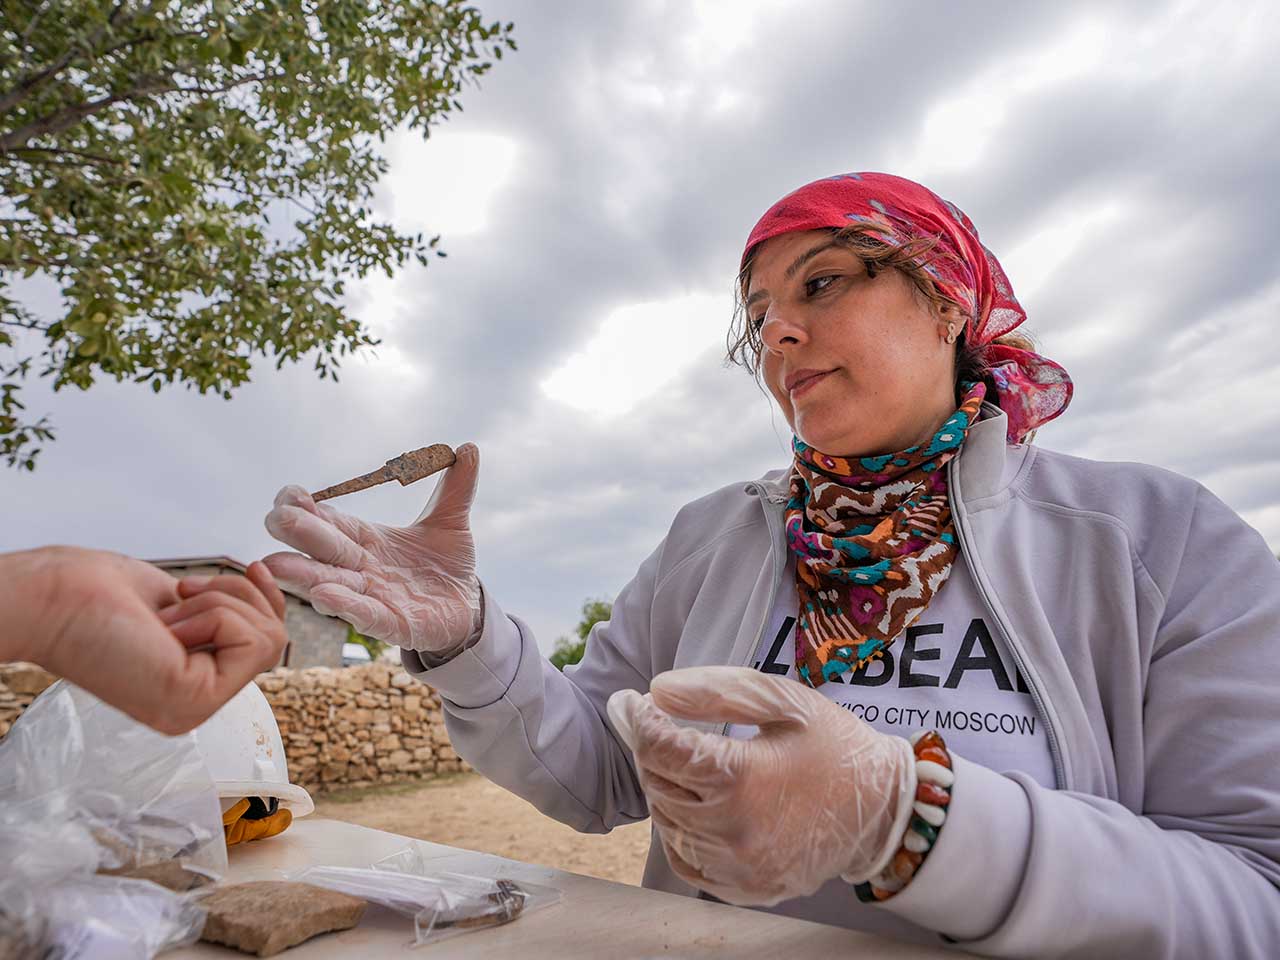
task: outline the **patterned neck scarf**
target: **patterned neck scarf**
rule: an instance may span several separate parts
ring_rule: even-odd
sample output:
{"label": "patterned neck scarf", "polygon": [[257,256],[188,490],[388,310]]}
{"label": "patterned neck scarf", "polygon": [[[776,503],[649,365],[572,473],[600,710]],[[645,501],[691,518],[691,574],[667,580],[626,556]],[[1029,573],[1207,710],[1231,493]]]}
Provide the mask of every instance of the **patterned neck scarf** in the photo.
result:
{"label": "patterned neck scarf", "polygon": [[796,438],[785,524],[788,547],[796,557],[799,615],[796,633],[796,662],[799,676],[813,687],[877,658],[918,618],[947,579],[958,548],[949,502],[946,464],[955,456],[977,416],[987,388],[980,384],[965,384],[961,405],[927,444],[919,444],[897,454],[849,459],[822,454]]}

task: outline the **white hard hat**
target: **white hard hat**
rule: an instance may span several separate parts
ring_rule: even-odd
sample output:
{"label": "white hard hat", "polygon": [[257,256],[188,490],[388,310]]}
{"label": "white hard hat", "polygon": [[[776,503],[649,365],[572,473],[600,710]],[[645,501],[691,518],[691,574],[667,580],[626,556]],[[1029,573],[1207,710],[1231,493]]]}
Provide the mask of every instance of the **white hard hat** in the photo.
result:
{"label": "white hard hat", "polygon": [[250,682],[216,713],[195,730],[198,747],[213,778],[224,810],[246,797],[277,798],[295,819],[311,813],[315,807],[307,790],[289,782],[287,764],[282,739],[272,709],[256,683]]}

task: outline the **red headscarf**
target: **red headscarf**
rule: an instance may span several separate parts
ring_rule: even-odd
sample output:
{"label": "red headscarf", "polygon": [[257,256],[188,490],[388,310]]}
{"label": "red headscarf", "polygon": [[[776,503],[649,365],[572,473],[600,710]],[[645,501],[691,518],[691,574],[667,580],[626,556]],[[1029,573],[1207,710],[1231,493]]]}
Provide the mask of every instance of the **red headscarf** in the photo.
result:
{"label": "red headscarf", "polygon": [[877,172],[847,173],[816,181],[785,196],[762,216],[749,235],[743,256],[743,265],[759,244],[779,234],[825,228],[843,228],[858,222],[870,228],[888,242],[899,246],[921,238],[936,238],[939,244],[919,263],[933,279],[941,295],[960,306],[966,313],[965,342],[983,347],[999,405],[1008,418],[1008,441],[1019,442],[1037,427],[1061,414],[1072,398],[1072,381],[1062,366],[1036,353],[991,342],[1020,325],[1026,318],[996,257],[981,244],[975,225],[959,208],[913,181]]}

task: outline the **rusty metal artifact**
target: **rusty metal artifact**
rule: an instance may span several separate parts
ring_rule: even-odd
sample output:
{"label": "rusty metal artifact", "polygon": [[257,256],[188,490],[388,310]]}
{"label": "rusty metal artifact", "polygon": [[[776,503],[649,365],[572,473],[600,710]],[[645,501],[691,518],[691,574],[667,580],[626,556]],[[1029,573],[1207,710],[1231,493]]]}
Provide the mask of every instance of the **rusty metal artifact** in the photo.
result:
{"label": "rusty metal artifact", "polygon": [[396,479],[402,485],[407,485],[453,465],[456,459],[454,451],[447,444],[434,444],[429,446],[404,453],[388,462],[381,468],[350,480],[325,488],[312,494],[313,500],[320,501],[352,493]]}

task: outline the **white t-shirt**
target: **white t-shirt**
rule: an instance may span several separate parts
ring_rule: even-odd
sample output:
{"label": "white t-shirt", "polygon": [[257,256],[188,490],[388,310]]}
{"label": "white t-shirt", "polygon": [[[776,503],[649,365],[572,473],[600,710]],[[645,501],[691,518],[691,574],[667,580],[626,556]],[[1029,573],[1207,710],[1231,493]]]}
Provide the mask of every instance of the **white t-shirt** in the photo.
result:
{"label": "white t-shirt", "polygon": [[[890,645],[881,659],[819,686],[818,691],[883,733],[905,736],[920,729],[937,729],[953,752],[998,772],[1022,771],[1047,788],[1056,786],[1045,726],[1007,648],[987,623],[987,614],[962,556],[957,555],[949,578],[917,621]],[[755,669],[795,679],[795,625],[798,608],[794,559],[791,555],[762,642],[751,664]],[[729,736],[749,736],[757,732],[755,727],[730,726]]]}
{"label": "white t-shirt", "polygon": [[[903,736],[920,729],[938,729],[952,752],[999,772],[1021,770],[1045,787],[1054,788],[1055,775],[1043,721],[1005,646],[986,622],[987,613],[962,556],[957,556],[949,578],[919,619],[887,649],[883,659],[854,674],[841,674],[843,682],[827,681],[817,691],[864,719],[879,732]],[[848,883],[834,878],[810,897],[785,901],[765,911],[936,946],[938,936],[873,905],[859,903]],[[791,556],[765,634],[751,665],[757,670],[795,678],[795,623],[798,610],[794,560]],[[754,736],[756,727],[733,725],[729,736]]]}

